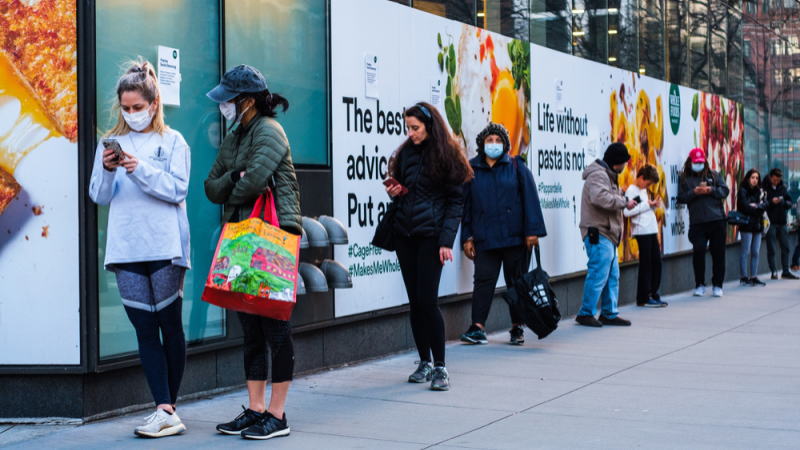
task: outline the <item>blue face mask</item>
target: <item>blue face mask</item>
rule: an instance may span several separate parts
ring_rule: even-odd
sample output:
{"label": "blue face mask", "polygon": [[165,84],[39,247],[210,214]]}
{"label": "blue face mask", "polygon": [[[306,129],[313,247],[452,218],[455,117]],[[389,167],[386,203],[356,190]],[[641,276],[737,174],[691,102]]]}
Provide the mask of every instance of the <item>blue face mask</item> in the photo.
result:
{"label": "blue face mask", "polygon": [[504,149],[503,144],[499,143],[489,143],[484,145],[484,151],[487,156],[492,159],[498,159],[503,153]]}
{"label": "blue face mask", "polygon": [[703,171],[705,167],[705,164],[703,163],[693,163],[692,165],[692,169],[694,172],[699,173]]}

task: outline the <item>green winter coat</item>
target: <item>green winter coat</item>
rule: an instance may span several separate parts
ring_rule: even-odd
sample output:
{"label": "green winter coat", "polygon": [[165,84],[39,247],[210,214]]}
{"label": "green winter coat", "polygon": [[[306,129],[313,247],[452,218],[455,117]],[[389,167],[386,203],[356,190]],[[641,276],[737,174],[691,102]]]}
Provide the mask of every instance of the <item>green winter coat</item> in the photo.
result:
{"label": "green winter coat", "polygon": [[[227,135],[223,141],[213,166],[205,182],[205,192],[210,201],[224,205],[223,214],[223,222],[236,222],[248,217],[258,196],[264,192],[269,182],[272,187],[281,228],[300,235],[302,228],[299,187],[292,160],[289,142],[281,125],[274,119],[267,117],[256,117],[246,126],[241,126]],[[242,171],[246,171],[246,175],[237,181],[232,177]],[[234,217],[237,206],[239,210],[238,216]]]}

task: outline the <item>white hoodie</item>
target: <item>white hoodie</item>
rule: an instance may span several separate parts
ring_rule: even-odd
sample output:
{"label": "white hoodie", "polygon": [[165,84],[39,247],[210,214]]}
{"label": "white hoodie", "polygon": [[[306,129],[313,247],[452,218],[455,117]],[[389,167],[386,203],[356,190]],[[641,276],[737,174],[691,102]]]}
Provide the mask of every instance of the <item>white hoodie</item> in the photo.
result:
{"label": "white hoodie", "polygon": [[648,203],[649,197],[646,189],[641,189],[633,183],[626,189],[625,197],[629,200],[639,197],[640,201],[632,210],[624,209],[623,212],[624,216],[631,218],[633,236],[640,235],[658,234],[658,226],[657,219],[652,207]]}
{"label": "white hoodie", "polygon": [[138,158],[137,168],[130,175],[122,166],[113,171],[104,170],[102,159],[104,148],[101,140],[97,148],[89,189],[90,198],[99,205],[110,205],[104,263],[107,270],[114,270],[113,265],[119,263],[170,260],[175,265],[190,268],[189,225],[185,201],[188,191],[190,168],[190,152],[187,144],[179,132],[169,129],[162,134],[132,132],[126,135],[109,137],[117,140],[125,152]]}

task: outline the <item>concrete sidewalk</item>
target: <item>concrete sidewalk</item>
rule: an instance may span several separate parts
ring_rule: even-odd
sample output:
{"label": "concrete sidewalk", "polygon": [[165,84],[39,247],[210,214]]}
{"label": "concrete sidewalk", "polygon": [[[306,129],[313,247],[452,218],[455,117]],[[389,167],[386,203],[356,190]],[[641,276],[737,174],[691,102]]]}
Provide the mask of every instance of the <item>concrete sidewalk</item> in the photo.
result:
{"label": "concrete sidewalk", "polygon": [[260,443],[215,433],[214,424],[234,418],[247,398],[244,390],[180,405],[179,412],[188,428],[186,435],[151,441],[134,437],[131,431],[149,411],[78,426],[0,426],[0,444],[18,448],[189,448],[267,447],[278,449],[352,448],[379,449],[464,448],[693,448],[798,448],[800,429],[800,281],[772,281],[763,289],[728,284],[723,298],[676,296],[664,299],[671,303],[666,309],[622,308],[621,315],[633,321],[631,328],[606,327],[598,329],[577,326],[571,318],[563,321],[555,334],[540,342],[527,330],[528,341],[521,348],[507,345],[507,333],[492,334],[489,346],[449,345],[447,356],[452,385],[450,392],[431,392],[426,385],[407,384],[404,379],[415,369],[415,352],[299,378],[291,389],[287,413],[292,435]]}

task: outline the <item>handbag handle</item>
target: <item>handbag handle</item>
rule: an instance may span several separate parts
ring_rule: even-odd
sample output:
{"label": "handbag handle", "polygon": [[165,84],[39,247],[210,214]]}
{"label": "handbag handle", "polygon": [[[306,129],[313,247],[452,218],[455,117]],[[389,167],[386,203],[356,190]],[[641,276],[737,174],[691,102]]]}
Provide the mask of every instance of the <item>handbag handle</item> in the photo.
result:
{"label": "handbag handle", "polygon": [[541,261],[540,250],[539,245],[534,245],[534,252],[537,263],[537,267],[541,269]]}
{"label": "handbag handle", "polygon": [[259,218],[276,227],[280,227],[274,198],[271,190],[267,189],[263,194],[258,197],[249,218]]}

